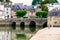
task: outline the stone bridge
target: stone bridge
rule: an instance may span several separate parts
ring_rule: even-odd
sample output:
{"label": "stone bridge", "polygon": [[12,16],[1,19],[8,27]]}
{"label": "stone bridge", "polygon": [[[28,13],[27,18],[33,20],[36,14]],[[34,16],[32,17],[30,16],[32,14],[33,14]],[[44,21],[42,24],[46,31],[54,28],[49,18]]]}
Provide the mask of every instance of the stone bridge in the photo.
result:
{"label": "stone bridge", "polygon": [[[25,25],[30,25],[33,20],[37,26],[38,25],[39,26],[44,25],[42,26],[47,25],[47,19],[45,18],[25,18],[19,19],[13,18],[15,19],[12,19],[0,20],[0,30],[5,30],[5,29],[9,30],[13,30],[13,28],[11,26],[13,22],[17,24],[15,25],[20,25],[23,21]],[[20,30],[19,26],[15,26],[17,27],[15,28]],[[33,24],[34,24],[34,23],[33,22]],[[2,25],[2,26],[1,27],[1,25]]]}
{"label": "stone bridge", "polygon": [[17,25],[20,25],[22,21],[23,22],[25,23],[25,25],[29,25],[31,21],[33,21],[37,24],[35,25],[42,25],[47,22],[47,19],[45,18],[24,18],[20,19],[11,19],[11,22],[16,22]]}

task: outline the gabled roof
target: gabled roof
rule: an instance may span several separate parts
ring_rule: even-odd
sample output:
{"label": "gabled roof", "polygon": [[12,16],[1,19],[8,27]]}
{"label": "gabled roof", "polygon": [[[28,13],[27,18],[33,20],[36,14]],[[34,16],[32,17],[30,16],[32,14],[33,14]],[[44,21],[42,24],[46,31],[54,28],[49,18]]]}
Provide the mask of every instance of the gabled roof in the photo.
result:
{"label": "gabled roof", "polygon": [[11,8],[11,5],[7,4],[4,4],[4,8],[5,7]]}
{"label": "gabled roof", "polygon": [[57,7],[53,9],[49,12],[48,16],[60,16],[60,8],[58,7]]}

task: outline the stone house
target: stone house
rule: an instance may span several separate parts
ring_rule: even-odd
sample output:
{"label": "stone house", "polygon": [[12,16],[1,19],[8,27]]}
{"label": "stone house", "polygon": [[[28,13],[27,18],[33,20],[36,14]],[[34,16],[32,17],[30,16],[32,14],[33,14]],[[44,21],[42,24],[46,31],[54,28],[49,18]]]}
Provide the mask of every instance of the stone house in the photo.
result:
{"label": "stone house", "polygon": [[47,23],[48,27],[60,27],[60,7],[56,7],[49,12],[47,20],[48,20],[48,25]]}

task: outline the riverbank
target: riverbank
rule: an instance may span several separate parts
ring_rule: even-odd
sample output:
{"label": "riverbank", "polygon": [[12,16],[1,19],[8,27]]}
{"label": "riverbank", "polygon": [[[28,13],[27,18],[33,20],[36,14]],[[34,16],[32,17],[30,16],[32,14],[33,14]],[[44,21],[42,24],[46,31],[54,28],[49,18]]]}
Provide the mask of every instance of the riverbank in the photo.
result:
{"label": "riverbank", "polygon": [[60,27],[52,27],[50,28],[45,28],[41,30],[40,30],[29,40],[60,40]]}

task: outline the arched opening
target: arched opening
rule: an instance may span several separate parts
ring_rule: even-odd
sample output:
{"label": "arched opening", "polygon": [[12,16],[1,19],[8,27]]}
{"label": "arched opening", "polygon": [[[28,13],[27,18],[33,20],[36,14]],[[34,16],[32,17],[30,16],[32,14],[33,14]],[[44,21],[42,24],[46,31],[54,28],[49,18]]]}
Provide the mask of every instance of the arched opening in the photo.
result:
{"label": "arched opening", "polygon": [[25,27],[25,23],[23,22],[21,22],[20,25],[21,30],[24,30]]}
{"label": "arched opening", "polygon": [[43,25],[43,28],[47,27],[47,23],[46,21]]}
{"label": "arched opening", "polygon": [[36,25],[35,21],[31,21],[29,25],[30,31],[32,32],[36,31]]}
{"label": "arched opening", "polygon": [[16,29],[16,22],[12,22],[12,25],[13,29]]}

